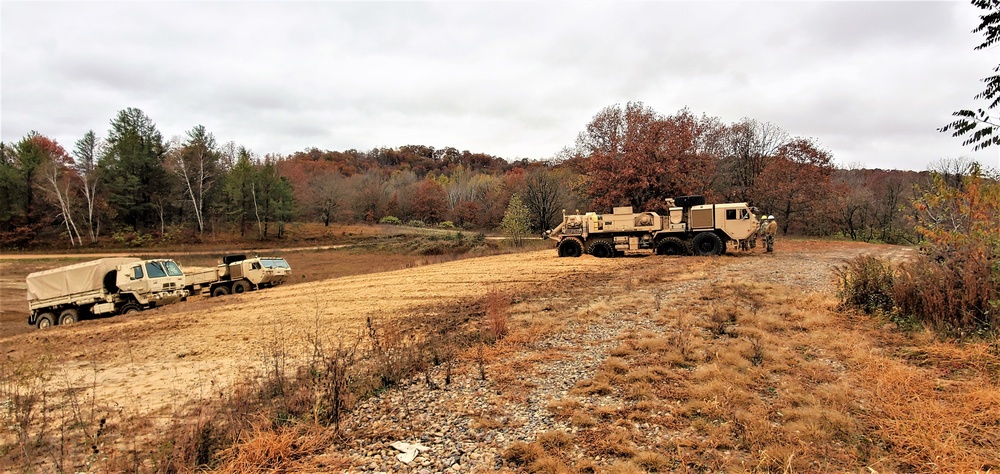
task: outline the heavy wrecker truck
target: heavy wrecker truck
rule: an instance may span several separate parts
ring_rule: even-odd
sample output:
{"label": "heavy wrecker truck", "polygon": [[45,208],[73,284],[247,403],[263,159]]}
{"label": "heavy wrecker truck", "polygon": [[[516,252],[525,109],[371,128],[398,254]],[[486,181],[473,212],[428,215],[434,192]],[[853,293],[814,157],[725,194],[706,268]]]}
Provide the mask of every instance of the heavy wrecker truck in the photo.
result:
{"label": "heavy wrecker truck", "polygon": [[189,294],[183,289],[184,275],[177,264],[171,260],[143,260],[131,257],[100,259],[29,274],[26,279],[28,300],[30,313],[28,323],[41,329],[56,325],[70,324],[92,315],[117,314],[127,314],[180,301]]}
{"label": "heavy wrecker truck", "polygon": [[291,271],[290,267],[285,259],[277,257],[257,257],[249,258],[245,255],[227,255],[222,258],[222,263],[214,268],[185,272],[184,288],[193,295],[198,295],[206,293],[212,296],[223,296],[231,293],[238,294],[248,291],[276,286],[286,281]]}
{"label": "heavy wrecker truck", "polygon": [[725,253],[728,246],[745,249],[755,246],[760,220],[747,203],[706,204],[704,196],[686,196],[667,200],[668,214],[662,216],[654,212],[633,212],[632,207],[614,207],[612,215],[589,212],[584,214],[564,215],[562,223],[546,233],[549,238],[557,242],[558,256],[563,257],[579,257],[584,253],[603,258],[619,256],[626,252],[641,253],[654,253],[662,255],[720,255]]}

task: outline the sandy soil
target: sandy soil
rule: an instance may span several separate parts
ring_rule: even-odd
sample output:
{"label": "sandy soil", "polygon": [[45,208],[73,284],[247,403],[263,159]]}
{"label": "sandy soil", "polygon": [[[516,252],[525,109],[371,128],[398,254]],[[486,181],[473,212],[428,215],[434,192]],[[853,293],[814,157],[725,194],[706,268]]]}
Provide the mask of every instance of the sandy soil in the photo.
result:
{"label": "sandy soil", "polygon": [[[230,383],[245,370],[264,364],[279,344],[287,345],[282,352],[298,353],[310,333],[318,330],[325,338],[351,338],[362,329],[369,315],[388,319],[480,296],[493,289],[517,292],[549,286],[557,288],[561,277],[592,274],[624,274],[638,266],[683,264],[686,257],[647,257],[599,259],[588,256],[577,258],[558,258],[553,250],[476,258],[395,271],[293,284],[257,292],[218,298],[200,298],[132,318],[115,317],[0,338],[0,346],[7,356],[21,360],[50,357],[59,379],[68,385],[95,388],[97,399],[141,412],[167,414],[171,408],[193,398],[210,396],[214,387]],[[831,268],[862,252],[884,253],[898,258],[906,255],[908,249],[852,243],[789,241],[775,253],[719,257],[715,270],[735,278],[750,278],[828,288],[831,284]]]}

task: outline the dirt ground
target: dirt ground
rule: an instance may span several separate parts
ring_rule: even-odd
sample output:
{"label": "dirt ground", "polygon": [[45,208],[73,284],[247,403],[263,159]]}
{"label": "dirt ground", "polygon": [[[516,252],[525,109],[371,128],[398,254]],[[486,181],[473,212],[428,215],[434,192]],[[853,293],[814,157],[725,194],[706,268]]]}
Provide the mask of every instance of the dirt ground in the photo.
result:
{"label": "dirt ground", "polygon": [[[553,250],[492,256],[427,265],[427,257],[372,255],[333,250],[296,252],[285,254],[295,272],[293,283],[276,288],[220,298],[198,298],[128,318],[112,317],[39,331],[26,327],[26,306],[8,311],[12,294],[23,293],[23,281],[8,280],[8,275],[46,266],[41,260],[1,261],[5,333],[22,333],[0,337],[0,346],[6,356],[22,361],[49,357],[61,381],[70,386],[94,388],[98,400],[132,408],[137,413],[165,415],[185,401],[209,395],[215,386],[228,384],[245,371],[265,364],[278,345],[298,345],[317,332],[325,338],[349,338],[361,331],[368,316],[390,319],[480,296],[493,289],[516,293],[543,288],[558,290],[563,277],[593,274],[627,275],[630,270],[652,265],[680,265],[697,257],[558,258]],[[712,271],[737,279],[746,277],[747,265],[755,269],[752,277],[782,284],[818,288],[830,286],[832,268],[863,252],[904,256],[909,249],[844,242],[784,241],[775,254],[729,255],[717,258]],[[370,270],[394,270],[330,278],[316,268],[365,266]],[[23,330],[10,331],[5,326],[18,324]],[[281,352],[302,353],[299,347]],[[8,313],[20,316],[7,320]]]}

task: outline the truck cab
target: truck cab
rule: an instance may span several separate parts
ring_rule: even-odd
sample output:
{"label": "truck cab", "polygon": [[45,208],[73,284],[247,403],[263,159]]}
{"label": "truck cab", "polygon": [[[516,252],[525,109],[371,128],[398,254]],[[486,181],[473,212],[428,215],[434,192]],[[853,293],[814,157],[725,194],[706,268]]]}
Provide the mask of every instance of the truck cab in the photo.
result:
{"label": "truck cab", "polygon": [[173,303],[183,298],[187,294],[177,291],[184,288],[184,274],[174,260],[148,260],[120,266],[116,279],[116,284],[121,292],[131,292],[137,295],[150,295],[153,304],[158,306]]}

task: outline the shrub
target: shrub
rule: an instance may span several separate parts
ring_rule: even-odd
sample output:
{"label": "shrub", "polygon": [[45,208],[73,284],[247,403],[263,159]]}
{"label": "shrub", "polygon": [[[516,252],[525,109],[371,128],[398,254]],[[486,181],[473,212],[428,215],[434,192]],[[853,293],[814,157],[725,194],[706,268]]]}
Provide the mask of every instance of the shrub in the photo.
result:
{"label": "shrub", "polygon": [[380,225],[381,224],[394,225],[401,225],[402,221],[398,218],[394,216],[385,216],[379,220]]}
{"label": "shrub", "polygon": [[871,255],[861,255],[848,262],[846,267],[838,268],[836,272],[838,283],[838,296],[843,307],[860,310],[868,314],[882,313],[887,314],[892,311],[894,305],[893,296],[894,270],[891,263],[885,259]]}
{"label": "shrub", "polygon": [[416,227],[421,228],[426,227],[426,224],[421,220],[417,220],[416,219],[408,221],[406,225],[412,227]]}
{"label": "shrub", "polygon": [[455,229],[456,227],[452,221],[444,221],[440,223],[439,222],[438,227],[442,229]]}

